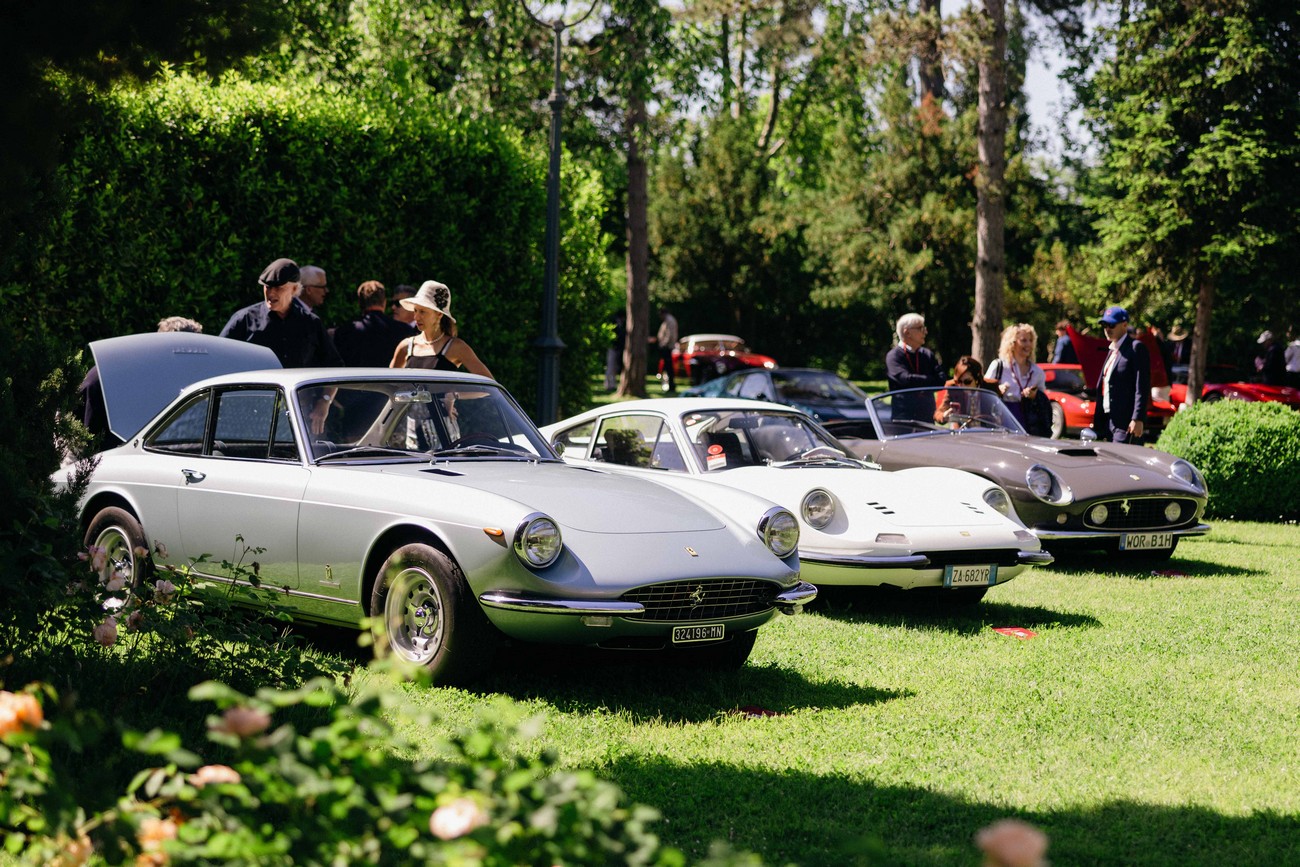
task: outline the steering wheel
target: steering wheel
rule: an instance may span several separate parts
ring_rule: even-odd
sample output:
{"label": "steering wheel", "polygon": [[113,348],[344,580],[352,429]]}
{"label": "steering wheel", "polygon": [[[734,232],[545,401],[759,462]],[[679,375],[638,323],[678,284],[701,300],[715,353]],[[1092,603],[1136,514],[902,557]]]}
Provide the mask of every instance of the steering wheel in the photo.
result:
{"label": "steering wheel", "polygon": [[498,438],[483,432],[472,432],[459,437],[450,443],[449,448],[458,448],[476,445],[499,446],[501,444]]}

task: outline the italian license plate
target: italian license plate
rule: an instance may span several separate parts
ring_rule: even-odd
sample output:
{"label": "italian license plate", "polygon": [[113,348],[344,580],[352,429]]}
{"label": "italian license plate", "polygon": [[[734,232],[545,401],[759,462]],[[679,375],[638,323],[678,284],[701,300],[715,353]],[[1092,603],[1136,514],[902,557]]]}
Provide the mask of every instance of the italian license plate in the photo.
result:
{"label": "italian license plate", "polygon": [[1168,549],[1173,546],[1173,533],[1130,533],[1122,535],[1119,549],[1129,551]]}
{"label": "italian license plate", "polygon": [[714,641],[720,640],[725,637],[725,624],[703,624],[699,625],[674,627],[672,634],[672,643],[677,644]]}
{"label": "italian license plate", "polygon": [[996,577],[997,567],[995,563],[985,565],[950,565],[945,567],[944,585],[948,587],[977,586],[982,586],[996,583]]}

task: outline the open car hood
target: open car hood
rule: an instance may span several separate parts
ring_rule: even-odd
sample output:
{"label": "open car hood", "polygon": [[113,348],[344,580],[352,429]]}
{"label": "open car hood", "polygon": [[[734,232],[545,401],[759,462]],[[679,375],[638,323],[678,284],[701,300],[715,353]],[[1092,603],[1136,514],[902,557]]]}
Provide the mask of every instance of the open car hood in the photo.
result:
{"label": "open car hood", "polygon": [[227,338],[184,332],[158,332],[129,335],[92,342],[90,346],[98,371],[111,432],[127,442],[175,398],[183,387],[209,377],[252,370],[276,369],[282,367],[274,352],[268,348]]}

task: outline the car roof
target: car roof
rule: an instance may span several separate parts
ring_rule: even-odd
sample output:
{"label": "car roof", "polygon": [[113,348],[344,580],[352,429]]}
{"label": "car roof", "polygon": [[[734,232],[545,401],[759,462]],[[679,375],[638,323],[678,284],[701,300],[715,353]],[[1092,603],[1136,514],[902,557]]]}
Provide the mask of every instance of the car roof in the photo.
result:
{"label": "car roof", "polygon": [[680,339],[687,342],[725,340],[731,341],[744,342],[740,337],[731,334],[711,333],[700,333],[686,336]]}

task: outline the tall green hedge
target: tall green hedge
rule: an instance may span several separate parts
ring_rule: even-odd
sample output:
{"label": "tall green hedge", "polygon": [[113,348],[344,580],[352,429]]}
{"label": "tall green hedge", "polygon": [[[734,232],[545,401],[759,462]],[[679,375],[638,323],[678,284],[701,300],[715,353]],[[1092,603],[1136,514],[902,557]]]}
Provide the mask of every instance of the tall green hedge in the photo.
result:
{"label": "tall green hedge", "polygon": [[1191,461],[1205,476],[1210,494],[1206,515],[1212,517],[1265,521],[1300,520],[1300,413],[1280,403],[1224,400],[1187,407],[1173,418],[1160,437],[1158,448]]}
{"label": "tall green hedge", "polygon": [[[32,316],[70,346],[123,333],[151,330],[162,316],[181,315],[197,318],[209,333],[217,333],[234,311],[261,298],[256,277],[267,263],[281,255],[326,268],[332,292],[320,313],[328,326],[356,317],[355,287],[374,278],[390,286],[436,278],[450,285],[461,334],[529,412],[535,410],[545,227],[545,142],[527,148],[511,129],[457,117],[453,110],[398,121],[356,101],[313,91],[227,80],[216,86],[182,75],[167,75],[154,85],[94,95],[67,89],[84,124],[66,142],[54,218],[45,231],[20,240],[9,260],[0,264],[0,296],[11,319]],[[604,204],[597,180],[570,165],[564,181],[560,324],[563,341],[561,403],[566,412],[586,406],[590,378],[604,360],[601,324],[609,293],[598,220]]]}

